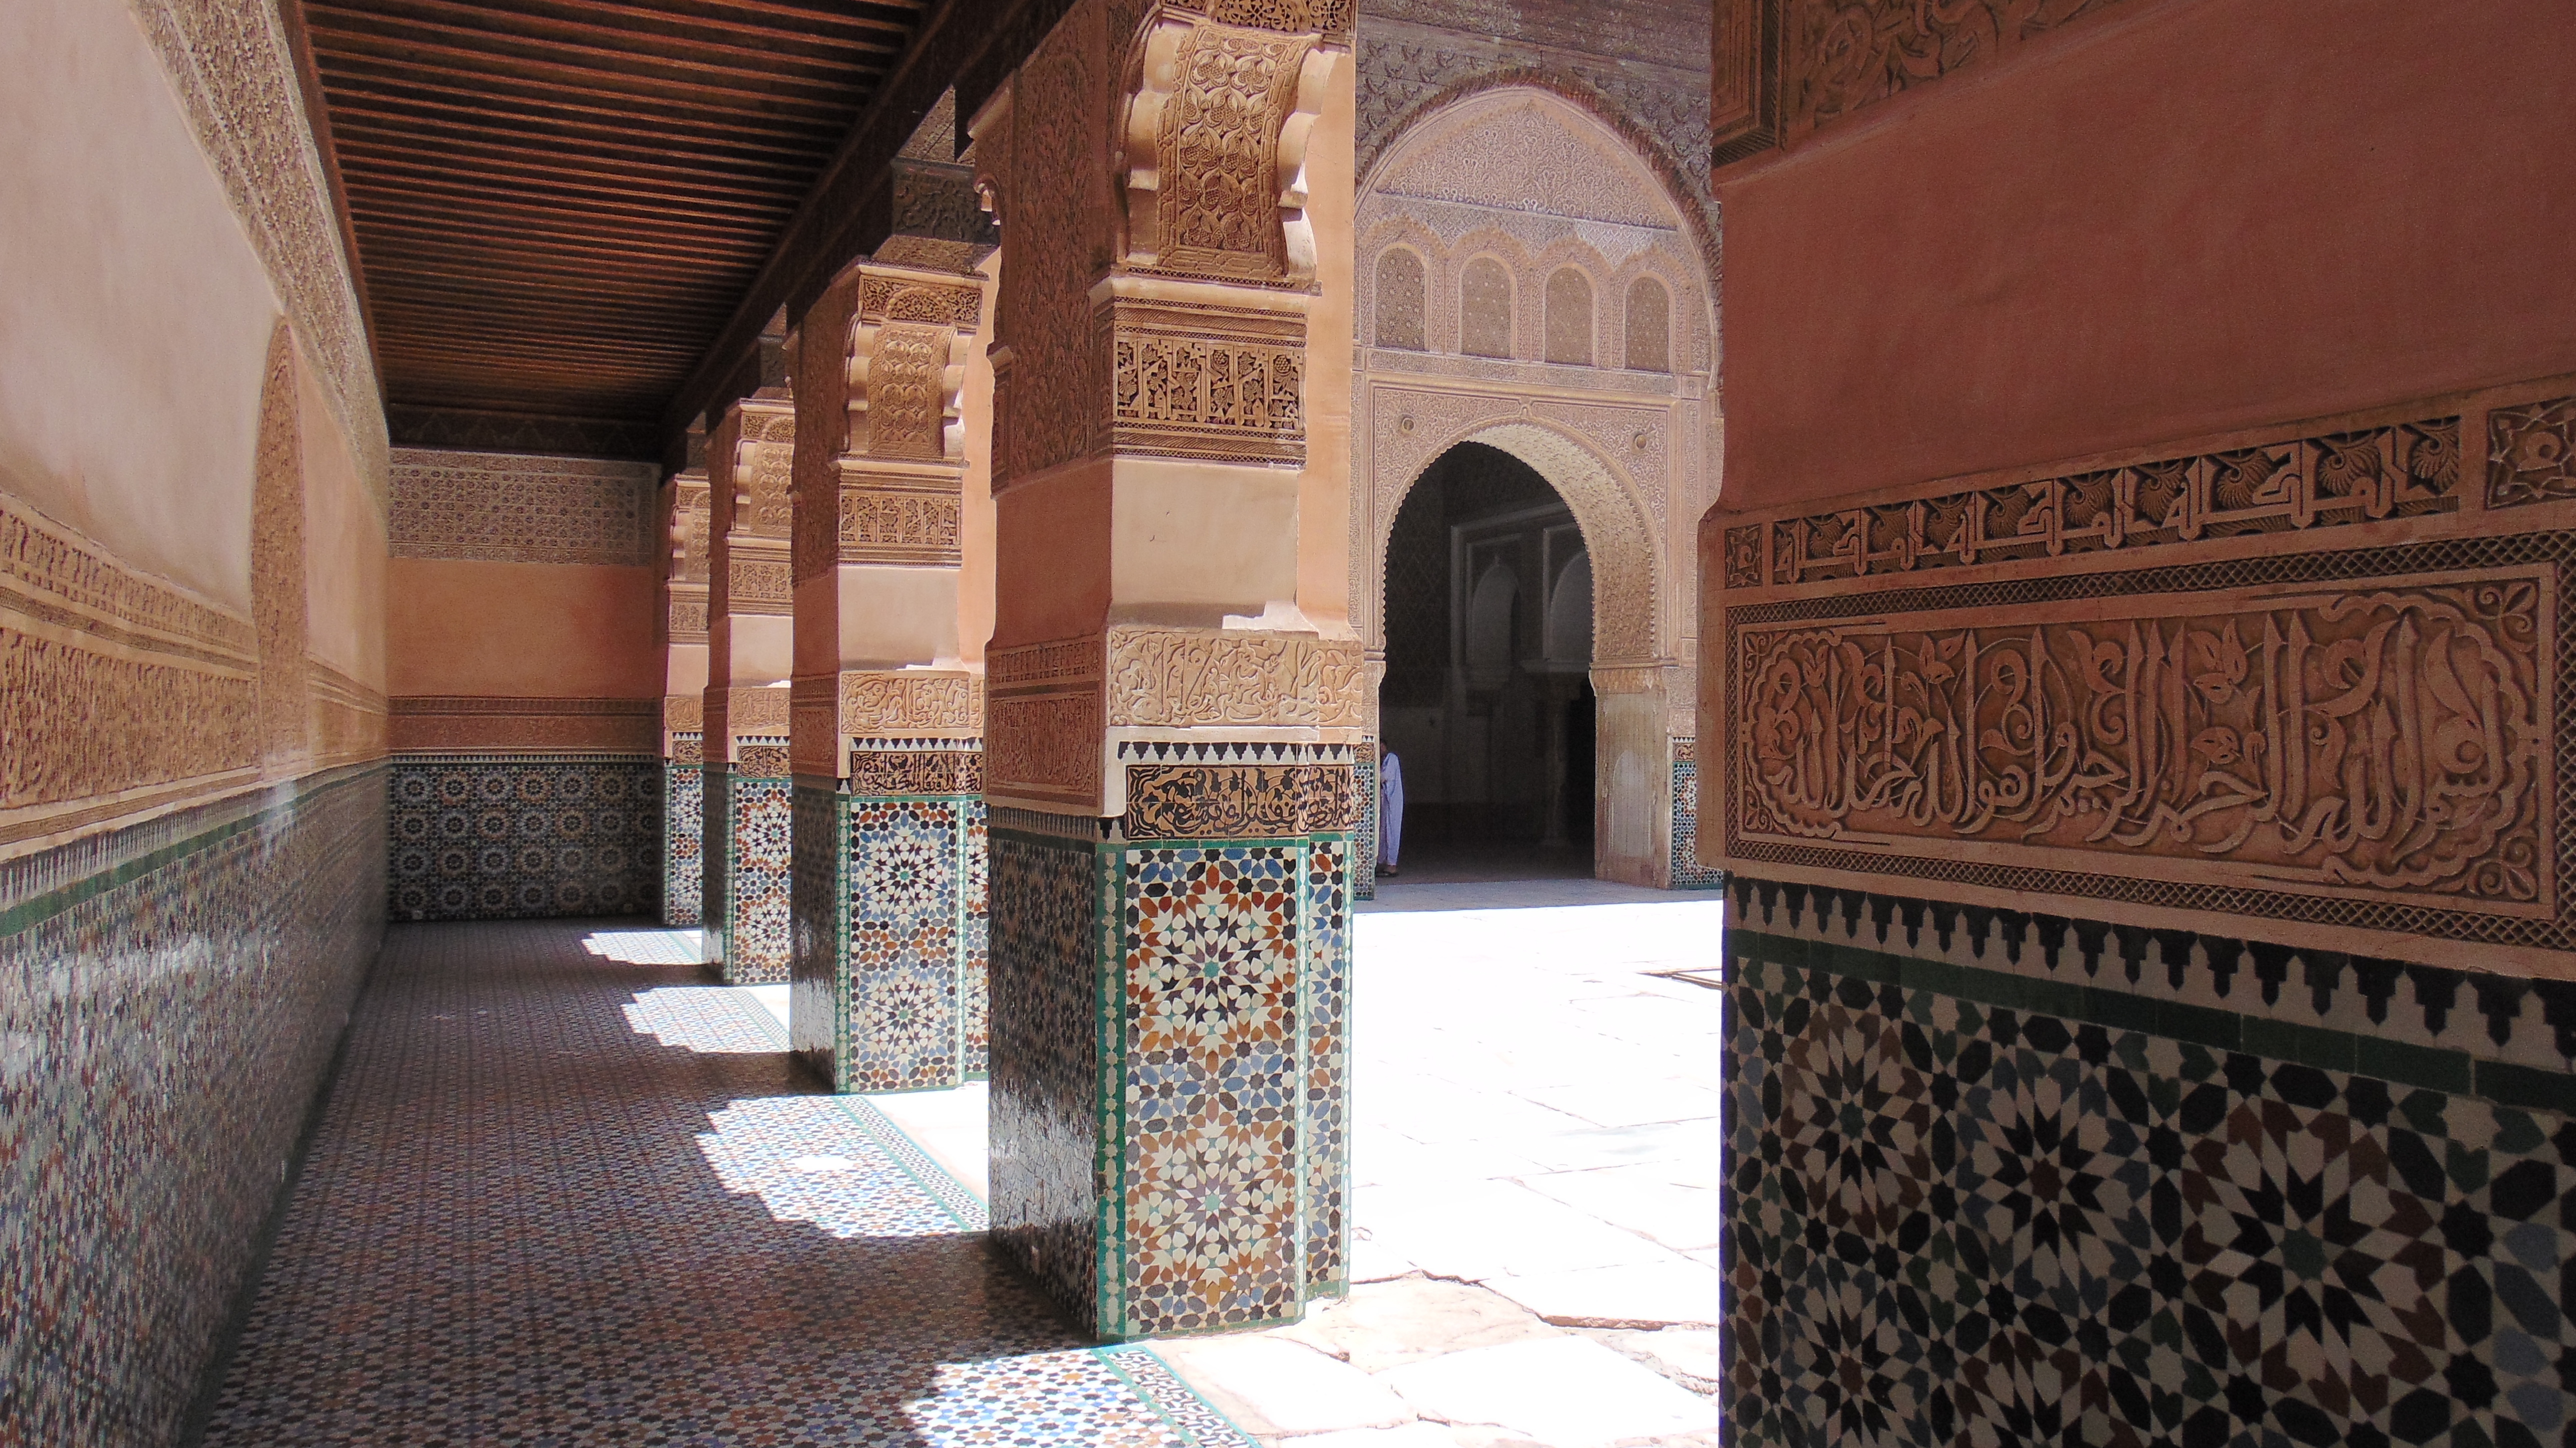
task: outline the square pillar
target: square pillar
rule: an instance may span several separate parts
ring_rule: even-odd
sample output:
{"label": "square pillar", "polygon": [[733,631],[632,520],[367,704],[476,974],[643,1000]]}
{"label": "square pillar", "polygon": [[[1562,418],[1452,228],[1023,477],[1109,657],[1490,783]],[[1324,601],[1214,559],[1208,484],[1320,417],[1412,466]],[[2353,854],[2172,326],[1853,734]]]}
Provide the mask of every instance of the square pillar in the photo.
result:
{"label": "square pillar", "polygon": [[[794,532],[797,667],[791,720],[795,867],[791,1042],[799,1055],[839,1091],[882,1092],[954,1087],[987,1073],[982,663],[991,605],[960,586],[969,535],[989,550],[989,474],[967,448],[969,393],[980,411],[990,386],[969,387],[983,360],[986,274],[957,267],[864,260],[847,270],[803,318],[793,345],[800,413]],[[972,175],[955,167],[947,180],[963,193]],[[983,250],[947,248],[960,264]]]}
{"label": "square pillar", "polygon": [[706,956],[728,984],[784,983],[790,979],[790,803],[788,676],[792,661],[792,598],[789,561],[790,488],[796,420],[793,401],[784,387],[772,387],[728,407],[710,445],[709,683],[702,697],[703,889],[701,908]]}
{"label": "square pillar", "polygon": [[689,434],[690,464],[669,483],[666,511],[671,543],[665,583],[666,684],[662,715],[661,750],[665,779],[663,924],[670,926],[700,926],[703,885],[703,695],[708,682],[709,532],[709,483],[704,466],[705,437],[694,427]]}
{"label": "square pillar", "polygon": [[[1085,0],[1070,11],[971,128],[1001,220],[1003,256],[995,349],[998,615],[988,666],[986,784],[992,815],[992,1218],[995,1241],[1102,1339],[1249,1329],[1298,1319],[1307,1300],[1345,1290],[1348,917],[1366,667],[1347,615],[1348,262],[1352,86],[1348,33],[1221,24],[1197,12],[1149,5],[1130,30],[1122,7]],[[1275,6],[1283,27],[1347,10]]]}

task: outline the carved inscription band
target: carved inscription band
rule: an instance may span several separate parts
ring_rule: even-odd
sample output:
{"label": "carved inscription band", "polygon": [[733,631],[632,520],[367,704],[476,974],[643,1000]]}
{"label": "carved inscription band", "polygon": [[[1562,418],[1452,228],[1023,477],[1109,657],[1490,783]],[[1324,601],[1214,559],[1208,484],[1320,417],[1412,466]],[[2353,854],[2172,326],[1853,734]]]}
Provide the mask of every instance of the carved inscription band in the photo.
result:
{"label": "carved inscription band", "polygon": [[1257,839],[1352,829],[1359,818],[1353,768],[1345,763],[1301,764],[1131,764],[1126,766],[1127,806],[1123,829],[1130,839]]}

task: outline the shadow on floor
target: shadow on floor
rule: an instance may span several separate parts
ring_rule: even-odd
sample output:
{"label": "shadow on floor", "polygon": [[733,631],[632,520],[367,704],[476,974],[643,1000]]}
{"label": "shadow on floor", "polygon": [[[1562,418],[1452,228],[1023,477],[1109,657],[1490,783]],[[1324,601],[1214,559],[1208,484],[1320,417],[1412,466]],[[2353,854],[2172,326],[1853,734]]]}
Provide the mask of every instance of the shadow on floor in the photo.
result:
{"label": "shadow on floor", "polygon": [[707,991],[694,964],[652,962],[651,942],[596,940],[637,924],[544,921],[395,926],[351,1029],[348,1051],[202,1441],[207,1444],[676,1444],[1244,1444],[1183,1390],[1146,1351],[1091,1351],[1032,1286],[986,1251],[971,1196],[947,1201],[903,1157],[910,1144],[802,1078],[739,993]]}

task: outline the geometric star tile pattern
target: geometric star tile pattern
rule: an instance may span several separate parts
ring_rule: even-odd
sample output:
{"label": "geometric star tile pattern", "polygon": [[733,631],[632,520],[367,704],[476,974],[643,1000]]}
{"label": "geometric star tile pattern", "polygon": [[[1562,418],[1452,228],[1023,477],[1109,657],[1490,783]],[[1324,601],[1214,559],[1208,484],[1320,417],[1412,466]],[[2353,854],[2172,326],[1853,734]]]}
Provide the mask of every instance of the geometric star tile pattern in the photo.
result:
{"label": "geometric star tile pattern", "polygon": [[2576,1441],[2576,1281],[2576,1126],[2556,1114],[1994,1004],[1730,951],[1727,1243],[1733,1441],[1746,1445],[2070,1443],[2215,1448],[2321,1445],[2534,1448]]}
{"label": "geometric star tile pattern", "polygon": [[700,899],[703,886],[703,780],[700,766],[693,764],[665,765],[664,882],[662,922],[670,926],[693,926],[701,924]]}
{"label": "geometric star tile pattern", "polygon": [[759,1009],[651,952],[616,948],[574,924],[516,923],[397,926],[353,1024],[349,1047],[204,1439],[210,1445],[481,1443],[1135,1445],[1139,1448],[1250,1448],[1248,1440],[1141,1348],[1095,1349],[1081,1343],[1036,1290],[983,1248],[981,1205],[865,1103],[815,1092],[790,1070],[785,1041]]}
{"label": "geometric star tile pattern", "polygon": [[549,756],[395,755],[389,762],[391,919],[416,921],[648,914],[658,911],[662,884],[662,768],[655,759],[618,756]]}

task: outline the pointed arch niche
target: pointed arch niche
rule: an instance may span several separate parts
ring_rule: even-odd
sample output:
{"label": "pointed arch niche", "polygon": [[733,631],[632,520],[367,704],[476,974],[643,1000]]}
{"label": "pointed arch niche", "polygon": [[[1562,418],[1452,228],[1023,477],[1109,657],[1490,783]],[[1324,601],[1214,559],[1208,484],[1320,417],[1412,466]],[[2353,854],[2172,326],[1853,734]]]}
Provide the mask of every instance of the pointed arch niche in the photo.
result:
{"label": "pointed arch niche", "polygon": [[[1359,306],[1350,526],[1354,618],[1382,686],[1389,671],[1389,544],[1415,484],[1462,444],[1501,453],[1535,473],[1571,523],[1558,552],[1526,554],[1510,572],[1514,670],[1549,679],[1548,707],[1564,706],[1577,679],[1589,712],[1582,744],[1591,761],[1593,868],[1601,877],[1654,886],[1715,884],[1693,863],[1696,520],[1715,500],[1714,295],[1697,235],[1654,160],[1636,151],[1613,122],[1550,90],[1506,84],[1466,95],[1414,119],[1363,176],[1356,220]],[[1481,562],[1458,598],[1458,670],[1467,672],[1463,612],[1480,580],[1493,583],[1488,612],[1502,616],[1502,577]],[[1421,727],[1417,700],[1401,703],[1396,733]],[[1486,624],[1477,672],[1493,677],[1491,621]],[[1370,728],[1387,738],[1386,698],[1379,697]],[[1408,788],[1418,796],[1426,781],[1408,757]],[[1589,594],[1581,628],[1567,615]]]}

